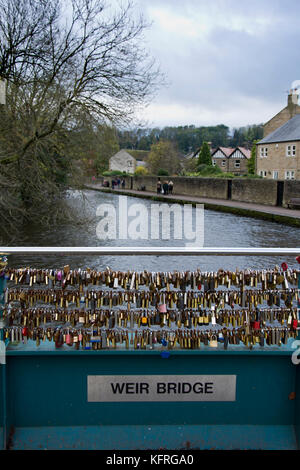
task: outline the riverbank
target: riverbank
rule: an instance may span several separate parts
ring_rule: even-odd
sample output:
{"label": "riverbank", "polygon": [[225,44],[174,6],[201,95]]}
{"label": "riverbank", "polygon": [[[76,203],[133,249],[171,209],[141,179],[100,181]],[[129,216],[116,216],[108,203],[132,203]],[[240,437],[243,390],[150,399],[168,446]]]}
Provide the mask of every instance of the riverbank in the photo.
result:
{"label": "riverbank", "polygon": [[271,206],[266,205],[235,201],[224,199],[219,199],[203,197],[189,196],[177,194],[169,195],[159,195],[153,191],[142,191],[131,189],[114,189],[102,187],[102,185],[97,183],[86,183],[84,187],[88,189],[105,192],[120,194],[135,197],[150,199],[157,201],[169,202],[182,204],[186,203],[190,203],[194,205],[199,204],[204,204],[205,208],[217,211],[233,213],[237,215],[262,219],[293,226],[300,227],[300,210],[294,210],[281,207]]}

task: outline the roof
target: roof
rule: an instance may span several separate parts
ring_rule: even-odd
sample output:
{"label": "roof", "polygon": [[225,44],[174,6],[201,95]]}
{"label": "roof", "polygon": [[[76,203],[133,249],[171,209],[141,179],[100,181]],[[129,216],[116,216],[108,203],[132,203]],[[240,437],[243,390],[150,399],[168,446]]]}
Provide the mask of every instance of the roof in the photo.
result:
{"label": "roof", "polygon": [[296,141],[300,140],[300,114],[298,114],[289,120],[284,124],[274,131],[258,142],[258,144],[274,143],[281,142]]}
{"label": "roof", "polygon": [[119,151],[111,157],[109,158],[111,159],[116,157],[118,158],[122,157],[120,158],[128,158],[133,159],[135,158],[126,151],[127,150],[122,149]]}
{"label": "roof", "polygon": [[141,150],[129,149],[125,149],[127,153],[128,153],[137,160],[143,160],[143,161],[147,160],[148,154],[149,156],[150,151]]}
{"label": "roof", "polygon": [[250,150],[245,148],[245,147],[238,146],[231,155],[237,150],[238,150],[248,159],[252,158],[251,157],[251,152]]}
{"label": "roof", "polygon": [[219,150],[221,150],[226,157],[229,157],[233,152],[234,150],[235,152],[236,148],[233,148],[221,147],[220,146],[216,148],[212,154],[213,157],[213,154],[217,152]]}

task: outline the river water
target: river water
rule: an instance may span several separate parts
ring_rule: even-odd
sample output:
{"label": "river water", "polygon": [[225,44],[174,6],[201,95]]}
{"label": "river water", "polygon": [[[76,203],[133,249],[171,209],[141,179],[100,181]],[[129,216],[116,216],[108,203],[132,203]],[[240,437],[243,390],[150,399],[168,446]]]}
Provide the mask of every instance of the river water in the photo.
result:
{"label": "river water", "polygon": [[[136,256],[108,256],[80,255],[9,255],[9,265],[15,267],[29,266],[33,267],[56,268],[69,264],[72,269],[89,267],[101,270],[108,266],[113,269],[122,270],[133,269],[139,271],[146,269],[154,271],[193,270],[212,271],[220,268],[232,270],[237,268],[246,269],[273,268],[276,264],[280,264],[284,261],[288,263],[289,267],[299,267],[294,257],[230,256]],[[71,208],[86,218],[85,223],[77,225],[62,225],[42,230],[39,226],[25,227],[21,246],[153,246],[184,246],[183,240],[163,240],[161,234],[159,240],[101,240],[97,235],[96,230],[101,218],[97,213],[97,207],[102,204],[112,204],[117,211],[121,196],[115,194],[92,191],[84,191],[85,200],[79,192],[71,191],[67,200]],[[296,247],[300,245],[300,228],[293,227],[272,222],[209,210],[204,210],[204,247]],[[135,204],[142,204],[150,213],[151,205],[160,203],[145,199],[140,199],[133,197],[127,197],[128,208]],[[174,223],[171,217],[171,236]]]}

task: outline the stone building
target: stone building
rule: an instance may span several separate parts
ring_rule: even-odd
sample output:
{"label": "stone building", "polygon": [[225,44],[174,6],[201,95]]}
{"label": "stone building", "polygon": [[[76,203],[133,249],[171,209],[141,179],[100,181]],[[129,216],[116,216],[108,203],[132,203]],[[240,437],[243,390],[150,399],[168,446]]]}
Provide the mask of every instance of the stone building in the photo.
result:
{"label": "stone building", "polygon": [[141,150],[122,149],[119,151],[109,159],[109,170],[113,171],[114,170],[125,172],[129,174],[134,174],[136,168],[141,166],[145,167],[147,159],[149,152]]}
{"label": "stone building", "polygon": [[298,100],[299,96],[294,90],[290,90],[288,97],[287,106],[278,113],[268,121],[264,125],[264,132],[263,137],[265,137],[273,132],[292,118],[297,114],[300,114],[300,107],[298,104]]}
{"label": "stone building", "polygon": [[293,180],[295,179],[300,180],[300,114],[296,113],[293,117],[280,126],[257,143],[256,162],[256,173],[264,178],[284,180]]}
{"label": "stone building", "polygon": [[224,172],[229,172],[234,174],[239,175],[247,174],[248,171],[247,162],[251,155],[251,151],[243,147],[230,148],[224,147],[219,147],[213,151],[211,155],[212,161],[213,166],[217,166]]}
{"label": "stone building", "polygon": [[109,159],[109,170],[113,171],[114,170],[125,172],[129,174],[134,174],[137,165],[136,164],[136,159],[125,150],[123,148]]}

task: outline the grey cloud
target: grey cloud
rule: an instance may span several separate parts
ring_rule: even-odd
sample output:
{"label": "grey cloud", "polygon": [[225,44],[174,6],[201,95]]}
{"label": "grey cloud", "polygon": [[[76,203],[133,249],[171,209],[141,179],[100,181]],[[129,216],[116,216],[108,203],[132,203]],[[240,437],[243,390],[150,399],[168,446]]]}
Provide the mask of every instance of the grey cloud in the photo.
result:
{"label": "grey cloud", "polygon": [[[169,88],[161,90],[159,98],[161,104],[173,103],[191,105],[198,103],[202,108],[217,107],[221,110],[240,103],[246,98],[260,101],[262,107],[275,102],[286,102],[285,93],[293,80],[300,79],[300,51],[299,47],[300,31],[300,2],[291,0],[286,1],[276,0],[253,0],[249,2],[229,0],[210,2],[191,0],[184,1],[170,0],[151,0],[151,7],[171,7],[177,14],[190,15],[201,7],[208,14],[218,9],[224,12],[224,25],[217,24],[203,40],[197,40],[191,37],[169,35],[164,31],[158,31],[157,26],[154,28],[150,43],[154,53],[159,59],[171,83]],[[264,26],[260,26],[259,31],[255,31],[232,30],[225,20],[231,15],[242,18],[251,22],[258,16],[271,20]],[[140,4],[145,4],[144,0],[140,0]],[[241,114],[248,110],[241,110]],[[220,115],[220,121],[224,121]]]}

